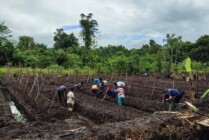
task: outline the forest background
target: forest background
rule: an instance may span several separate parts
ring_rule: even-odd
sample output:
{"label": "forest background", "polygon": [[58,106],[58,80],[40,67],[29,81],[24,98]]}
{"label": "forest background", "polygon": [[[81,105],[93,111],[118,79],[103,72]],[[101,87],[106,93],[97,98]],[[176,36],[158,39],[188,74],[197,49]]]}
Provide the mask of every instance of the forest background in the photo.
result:
{"label": "forest background", "polygon": [[[97,46],[96,40],[99,35],[99,26],[97,22],[93,17],[92,13],[87,14],[89,15],[82,14],[79,22],[82,28],[82,29],[78,38],[72,33],[70,34],[66,33],[62,28],[58,28],[54,33],[54,44],[53,48],[49,48],[44,44],[34,42],[33,37],[25,35],[26,36],[20,36],[18,41],[10,39],[12,32],[5,24],[5,22],[1,22],[0,27],[0,75],[4,74],[8,71],[8,67],[13,69],[13,73],[19,74],[22,73],[30,73],[36,71],[47,73],[62,74],[92,74],[101,73],[105,74],[120,73],[133,74],[146,72],[151,73],[177,74],[186,73],[185,62],[187,58],[191,58],[192,73],[207,73],[209,70],[209,35],[202,35],[193,43],[189,41],[182,41],[182,36],[177,36],[174,34],[165,34],[164,45],[159,44],[152,40],[147,44],[142,45],[140,49],[128,49],[124,46],[120,45]],[[79,44],[79,39],[83,39],[84,45]]]}

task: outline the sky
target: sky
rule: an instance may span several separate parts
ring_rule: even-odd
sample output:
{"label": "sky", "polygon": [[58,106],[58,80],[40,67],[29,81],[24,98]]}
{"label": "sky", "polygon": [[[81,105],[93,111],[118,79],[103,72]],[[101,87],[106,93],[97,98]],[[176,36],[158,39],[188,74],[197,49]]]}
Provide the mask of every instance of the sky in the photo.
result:
{"label": "sky", "polygon": [[194,42],[202,35],[209,34],[209,30],[208,26],[209,22],[209,7],[208,9],[209,1],[207,0],[0,0],[0,24],[4,21],[6,26],[12,31],[13,39],[18,41],[18,37],[24,35],[33,37],[35,42],[45,44],[49,47],[53,47],[54,41],[53,42],[54,32],[59,28],[63,28],[67,34],[74,33],[82,45],[83,41],[79,36],[81,29],[79,23],[81,13],[88,15],[89,13],[93,13],[93,18],[98,22],[100,34],[96,39],[98,46],[117,45],[122,45],[128,48],[141,48],[143,44],[147,44],[151,39],[162,45],[163,41],[166,37],[166,34],[174,34],[177,36],[182,36],[182,40]]}

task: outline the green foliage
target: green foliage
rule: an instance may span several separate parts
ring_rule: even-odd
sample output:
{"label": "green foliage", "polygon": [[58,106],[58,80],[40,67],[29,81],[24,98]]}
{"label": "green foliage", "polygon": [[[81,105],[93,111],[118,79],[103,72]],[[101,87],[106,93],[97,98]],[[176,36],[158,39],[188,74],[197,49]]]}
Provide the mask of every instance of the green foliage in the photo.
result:
{"label": "green foliage", "polygon": [[25,36],[20,36],[19,39],[19,43],[17,44],[17,48],[21,50],[26,50],[35,49],[35,45],[33,37]]}
{"label": "green foliage", "polygon": [[169,72],[173,71],[171,68],[172,63],[176,63],[175,64],[179,61],[178,59],[179,53],[178,51],[181,46],[182,43],[181,36],[175,37],[175,34],[167,34],[166,37],[167,38],[163,40],[167,43],[164,45],[164,49],[165,49],[167,53],[165,54],[166,58],[166,59],[169,63],[168,62],[166,73],[171,73]]}
{"label": "green foliage", "polygon": [[12,36],[7,34],[10,34],[11,32],[7,26],[3,24],[5,23],[3,21],[0,25],[0,65],[4,65],[11,60],[12,54],[14,50],[14,48],[13,44],[9,42],[7,38]]}
{"label": "green foliage", "polygon": [[72,69],[77,67],[81,67],[82,66],[82,62],[80,58],[81,57],[75,54],[68,54],[67,56],[67,60],[63,63],[63,67],[66,68],[72,68]]}
{"label": "green foliage", "polygon": [[90,13],[87,15],[86,15],[82,13],[80,16],[81,16],[80,24],[82,28],[81,33],[80,31],[80,35],[85,43],[85,47],[88,49],[90,49],[90,45],[91,47],[95,42],[94,37],[95,39],[97,32],[98,34],[98,24],[96,20],[92,19],[93,15],[94,14]]}
{"label": "green foliage", "polygon": [[2,76],[6,74],[6,67],[0,67],[0,76]]}
{"label": "green foliage", "polygon": [[8,62],[12,60],[12,56],[14,51],[14,48],[13,44],[8,41],[4,41],[3,43],[3,40],[0,44],[0,65],[4,65]]}
{"label": "green foliage", "polygon": [[13,59],[12,57],[13,65],[16,66],[21,66],[19,65],[23,66],[25,64],[26,56],[24,52],[18,49],[15,49],[14,53],[13,54]]}
{"label": "green foliage", "polygon": [[57,29],[55,33],[53,34],[55,34],[54,39],[55,42],[54,47],[56,49],[63,49],[65,50],[70,47],[77,46],[78,44],[78,40],[74,35],[72,32],[69,36],[67,33],[66,34],[62,28],[61,29]]}
{"label": "green foliage", "polygon": [[7,37],[11,37],[11,35],[7,35],[11,33],[11,30],[5,25],[3,24],[6,22],[2,22],[0,25],[0,43],[4,40],[8,39],[7,38]]}
{"label": "green foliage", "polygon": [[209,48],[209,35],[203,35],[205,36],[201,36],[196,42],[190,53],[191,59],[201,62],[208,62],[209,60],[209,54],[208,56]]}
{"label": "green foliage", "polygon": [[[90,48],[96,43],[95,39],[98,32],[98,22],[92,18],[93,14],[89,14],[87,15],[81,14],[81,18],[80,22],[82,29],[80,34],[86,46],[81,46],[78,44],[78,40],[73,33],[69,34],[65,33],[63,29],[57,29],[55,33],[54,40],[55,41],[54,48],[47,48],[47,45],[34,43],[33,37],[25,36],[20,36],[17,46],[6,39],[10,36],[11,31],[4,24],[4,22],[0,24],[0,65],[3,66],[9,63],[22,69],[15,69],[14,72],[18,74],[36,72],[37,67],[44,72],[50,72],[54,74],[61,74],[72,73],[76,74],[91,73],[105,73],[109,74],[115,72],[133,74],[131,73],[154,72],[173,73],[186,72],[184,64],[184,60],[189,56],[192,60],[192,68],[194,72],[203,73],[209,71],[209,35],[202,36],[194,43],[182,41],[180,36],[175,37],[175,34],[167,34],[165,41],[166,44],[162,46],[158,44],[153,40],[150,40],[148,44],[144,44],[141,49],[128,49],[124,46],[120,45],[119,46],[109,45],[105,47],[101,46],[97,48],[96,47]],[[5,70],[1,70],[0,74],[4,74]],[[28,71],[23,71],[25,69]]]}

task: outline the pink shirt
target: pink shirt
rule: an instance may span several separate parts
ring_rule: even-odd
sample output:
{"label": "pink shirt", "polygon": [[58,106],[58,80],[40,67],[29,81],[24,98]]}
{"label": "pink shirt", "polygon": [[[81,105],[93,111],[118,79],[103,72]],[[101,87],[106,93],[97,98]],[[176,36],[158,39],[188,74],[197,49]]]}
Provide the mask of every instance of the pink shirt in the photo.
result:
{"label": "pink shirt", "polygon": [[124,90],[124,89],[120,87],[115,91],[118,93],[118,97],[125,97]]}

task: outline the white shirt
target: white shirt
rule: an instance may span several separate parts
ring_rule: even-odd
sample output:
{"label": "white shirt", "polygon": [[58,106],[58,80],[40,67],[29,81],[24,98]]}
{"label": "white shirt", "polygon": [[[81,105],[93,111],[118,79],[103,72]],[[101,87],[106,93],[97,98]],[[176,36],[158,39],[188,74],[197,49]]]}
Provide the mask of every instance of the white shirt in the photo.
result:
{"label": "white shirt", "polygon": [[108,85],[108,81],[107,80],[103,80],[104,84],[104,85]]}
{"label": "white shirt", "polygon": [[118,81],[117,84],[117,86],[121,87],[125,87],[125,83],[121,81]]}
{"label": "white shirt", "polygon": [[68,91],[67,98],[67,104],[71,104],[74,105],[75,101],[74,99],[75,97],[73,92],[71,90],[69,93]]}

